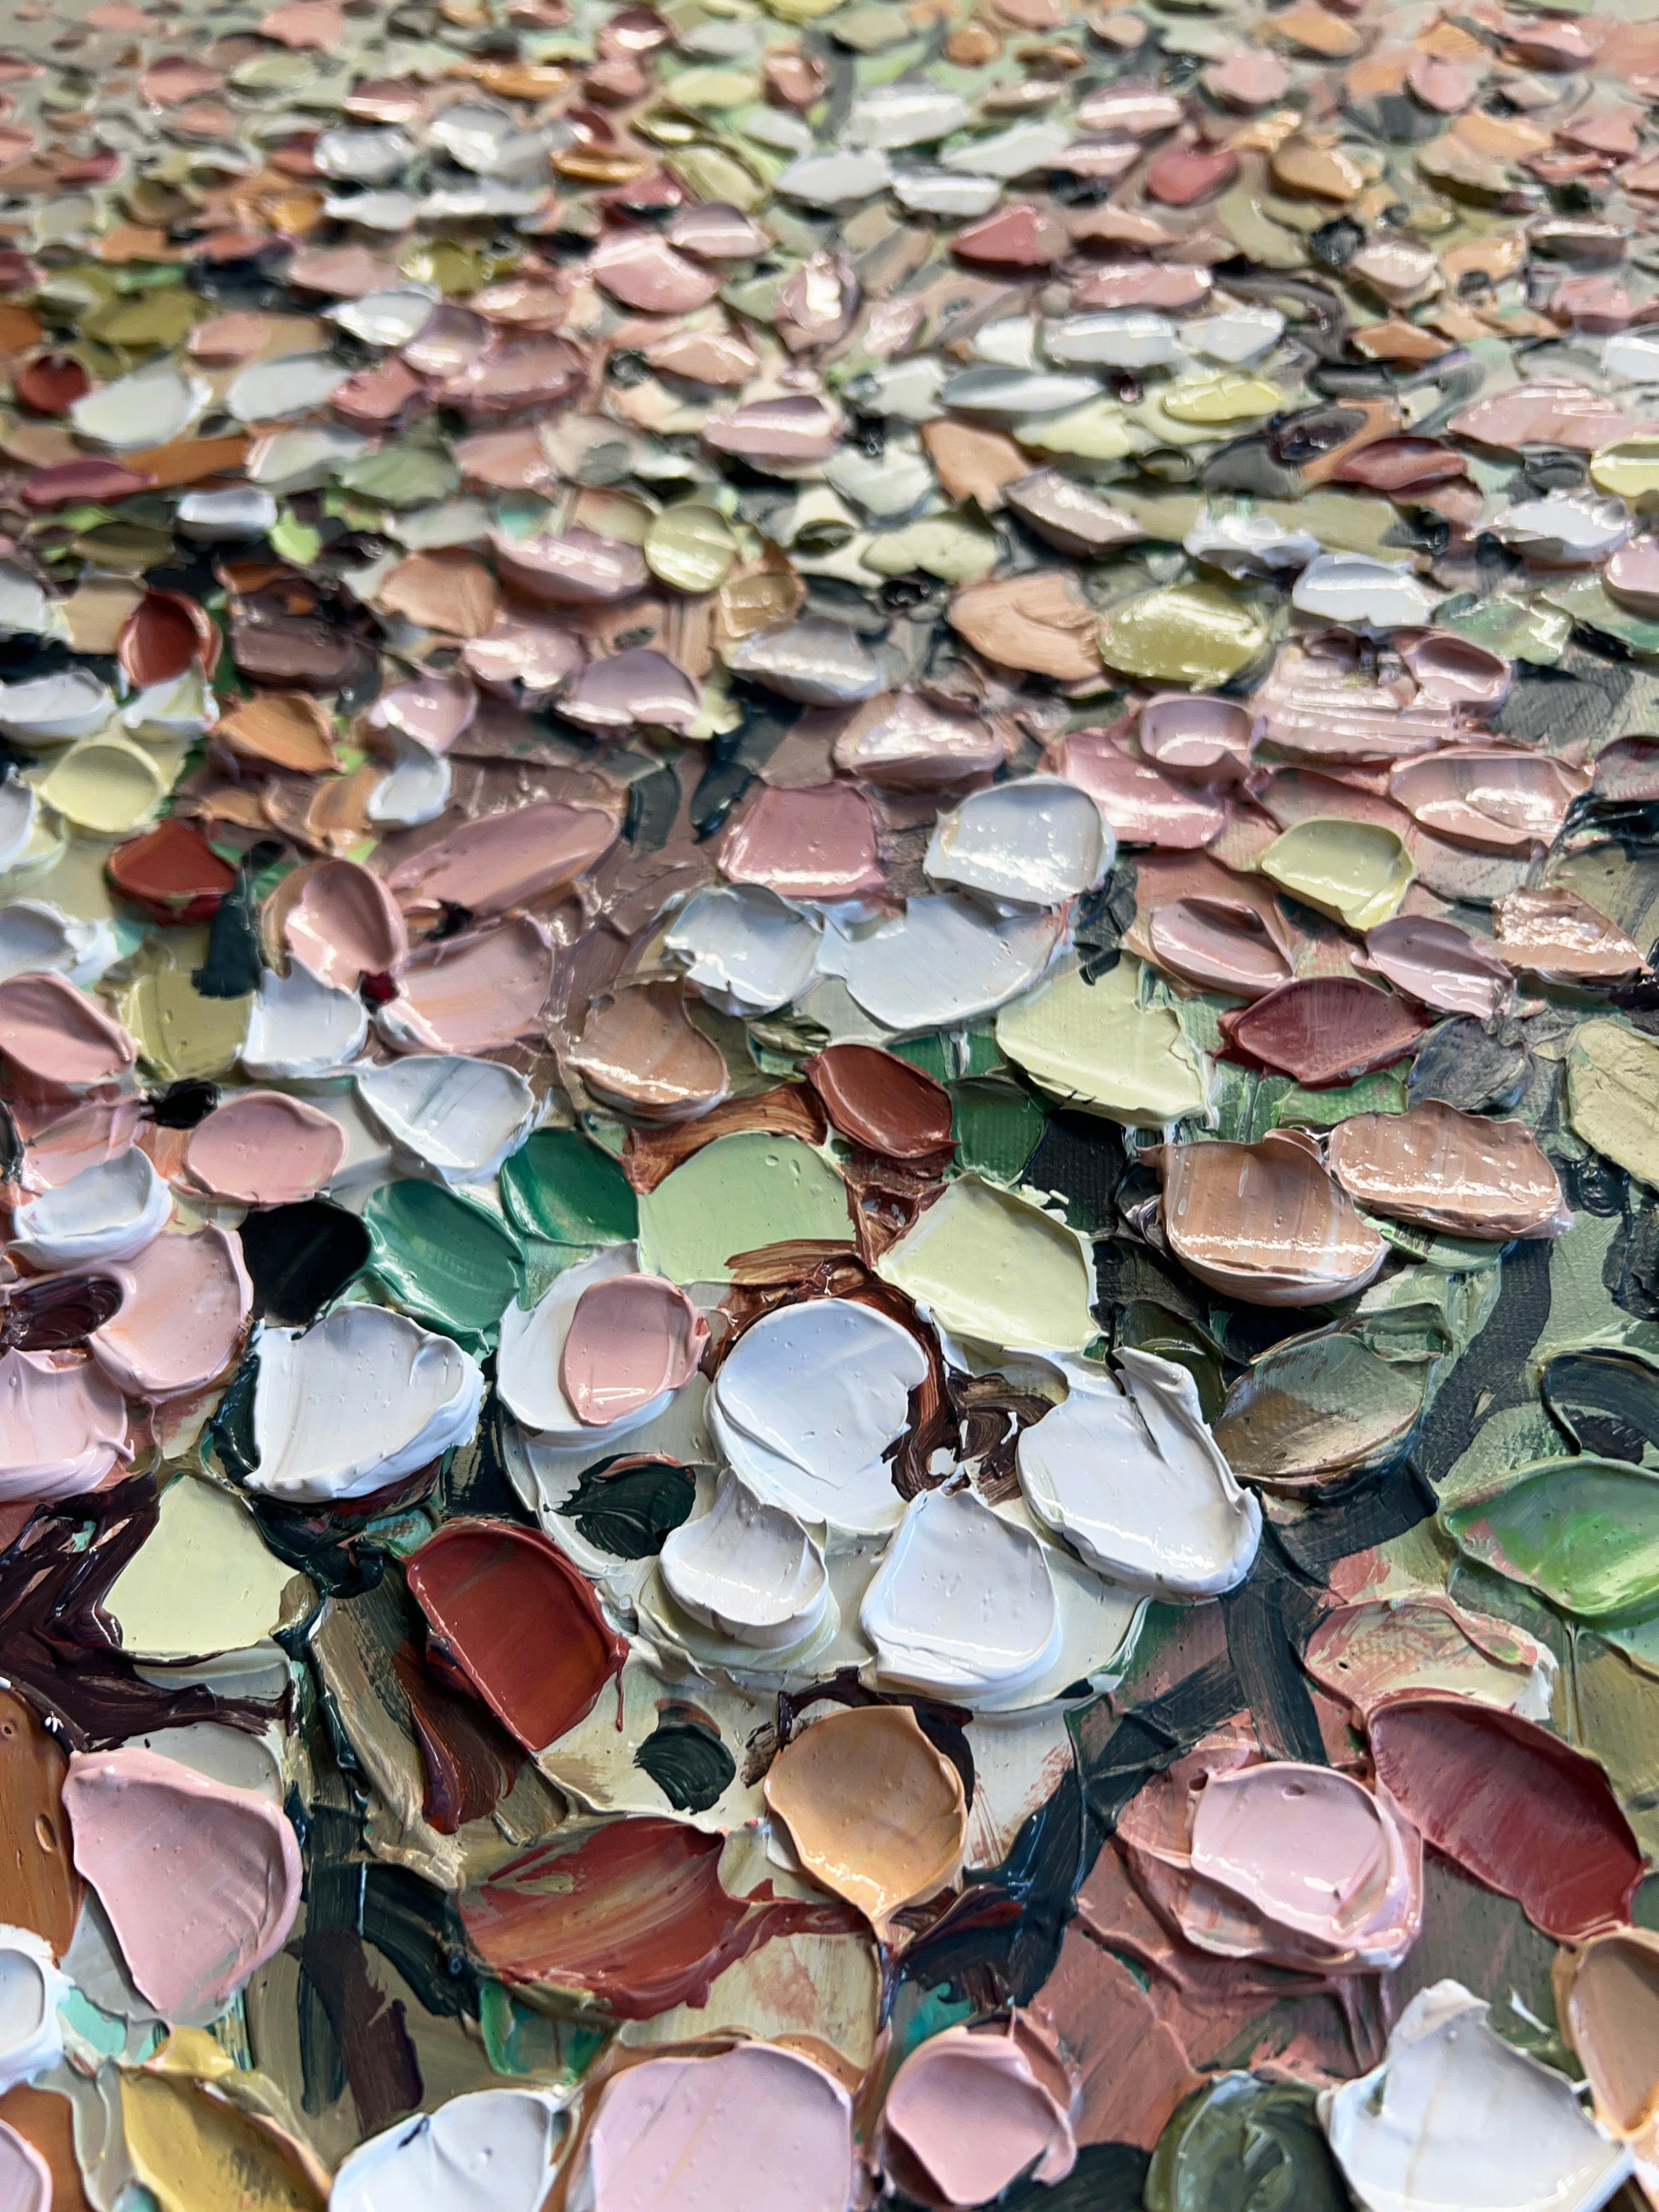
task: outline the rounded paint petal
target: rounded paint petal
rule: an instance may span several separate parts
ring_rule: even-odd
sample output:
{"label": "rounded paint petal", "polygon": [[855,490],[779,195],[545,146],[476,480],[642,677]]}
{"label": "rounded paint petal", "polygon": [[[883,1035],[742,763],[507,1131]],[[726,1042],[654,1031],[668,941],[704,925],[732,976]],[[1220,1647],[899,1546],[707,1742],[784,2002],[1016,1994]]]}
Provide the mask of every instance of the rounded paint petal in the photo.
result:
{"label": "rounded paint petal", "polygon": [[301,1872],[299,1843],[289,1820],[260,1794],[210,1782],[187,1767],[148,1750],[130,1747],[72,1757],[64,1790],[76,1865],[98,1893],[137,1988],[166,2015],[211,2017],[286,1941],[300,1907]]}

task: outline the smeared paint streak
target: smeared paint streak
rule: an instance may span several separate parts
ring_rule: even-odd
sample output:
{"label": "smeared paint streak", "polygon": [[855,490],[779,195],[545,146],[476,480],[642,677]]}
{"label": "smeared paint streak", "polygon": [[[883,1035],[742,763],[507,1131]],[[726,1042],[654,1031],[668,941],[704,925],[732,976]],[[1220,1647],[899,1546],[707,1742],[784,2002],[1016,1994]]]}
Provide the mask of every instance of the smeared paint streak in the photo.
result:
{"label": "smeared paint streak", "polygon": [[845,1909],[773,1897],[769,1882],[744,1898],[728,1894],[718,1877],[724,1841],[677,1820],[636,1814],[540,1845],[462,1897],[459,1908],[469,1942],[483,1968],[510,1983],[543,1984],[589,1996],[619,2019],[647,2019],[672,2004],[702,2004],[717,1974],[762,1943],[797,1930],[839,1931],[854,1923]]}
{"label": "smeared paint streak", "polygon": [[251,2200],[263,2212],[320,2212],[326,2196],[326,2176],[313,2155],[257,2109],[241,2110],[216,2088],[216,2077],[233,2070],[228,2057],[210,2044],[203,2051],[188,2031],[177,2031],[150,2065],[122,2075],[119,2090],[121,2118],[127,2148],[137,2174],[167,2212],[237,2212]]}
{"label": "smeared paint streak", "polygon": [[1310,1674],[1324,1687],[1352,1705],[1362,1717],[1393,1694],[1419,1690],[1448,1691],[1502,1706],[1533,1721],[1547,1722],[1556,1662],[1547,1648],[1501,1619],[1469,1613],[1440,1592],[1424,1592],[1339,1607],[1325,1614],[1310,1638],[1303,1660]]}
{"label": "smeared paint streak", "polygon": [[[113,1647],[98,1611],[115,1578],[155,1529],[155,1483],[147,1475],[133,1477],[98,1495],[91,1507],[36,1513],[9,1554],[0,1584],[0,1669],[40,1713],[52,1718],[76,1747],[116,1742],[153,1730],[210,1718],[258,1730],[273,1717],[271,1708],[258,1701],[216,1695],[200,1683],[178,1687],[143,1680],[126,1656]],[[54,1812],[48,1828],[61,1841],[64,1826]],[[51,1925],[39,1930],[57,1941]]]}
{"label": "smeared paint streak", "polygon": [[1176,2106],[1199,2083],[1175,2033],[1159,2018],[1143,1985],[1124,1963],[1073,1924],[1065,1935],[1055,1966],[1030,2005],[1033,2020],[1051,2034],[1079,2085],[1072,2121],[1079,2146],[1111,2142],[1151,2150]]}
{"label": "smeared paint streak", "polygon": [[1154,2152],[1145,2189],[1146,2212],[1261,2212],[1276,2199],[1299,2212],[1343,2212],[1348,2198],[1316,2117],[1315,2090],[1301,2081],[1265,2081],[1246,2072],[1219,2075],[1179,2108]]}
{"label": "smeared paint streak", "polygon": [[72,1940],[82,1887],[68,1845],[68,1827],[61,1807],[62,1785],[68,1771],[68,1759],[29,1706],[9,1689],[0,1689],[0,1913],[7,1923],[33,1929],[61,1957]]}

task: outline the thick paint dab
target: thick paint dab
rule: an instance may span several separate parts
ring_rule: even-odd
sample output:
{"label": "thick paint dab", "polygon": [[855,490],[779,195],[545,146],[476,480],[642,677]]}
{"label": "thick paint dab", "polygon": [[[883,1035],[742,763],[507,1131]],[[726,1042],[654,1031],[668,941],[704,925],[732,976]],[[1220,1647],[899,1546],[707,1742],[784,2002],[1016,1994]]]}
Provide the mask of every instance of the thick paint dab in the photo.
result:
{"label": "thick paint dab", "polygon": [[165,2016],[211,2018],[286,1939],[299,1909],[301,1872],[298,1839],[288,1819],[256,1792],[216,1784],[174,1761],[139,1748],[73,1756],[63,1788],[77,1869],[98,1893],[136,1984]]}
{"label": "thick paint dab", "polygon": [[879,1936],[888,1933],[894,1913],[958,1884],[966,1835],[966,1809],[961,1778],[953,1765],[937,1750],[907,1707],[885,1706],[831,1712],[806,1729],[779,1754],[766,1778],[766,1803],[785,1824],[802,1863],[817,1880],[865,1912]]}
{"label": "thick paint dab", "polygon": [[553,1743],[589,1713],[626,1658],[628,1644],[609,1626],[590,1586],[545,1537],[501,1522],[455,1521],[439,1533],[410,1563],[409,1585],[446,1657],[461,1670],[513,1735],[532,1751]]}
{"label": "thick paint dab", "polygon": [[317,1319],[368,1261],[371,1249],[370,1236],[355,1215],[325,1199],[310,1199],[250,1214],[239,1232],[243,1257],[252,1285],[256,1313],[262,1320],[281,1326],[304,1327]]}
{"label": "thick paint dab", "polygon": [[1379,1779],[1425,1838],[1486,1884],[1518,1899],[1536,1926],[1564,1942],[1580,1942],[1605,1929],[1629,1923],[1632,1896],[1646,1869],[1631,1828],[1601,1770],[1585,1756],[1516,1714],[1444,1693],[1392,1698],[1372,1710],[1367,1725]]}

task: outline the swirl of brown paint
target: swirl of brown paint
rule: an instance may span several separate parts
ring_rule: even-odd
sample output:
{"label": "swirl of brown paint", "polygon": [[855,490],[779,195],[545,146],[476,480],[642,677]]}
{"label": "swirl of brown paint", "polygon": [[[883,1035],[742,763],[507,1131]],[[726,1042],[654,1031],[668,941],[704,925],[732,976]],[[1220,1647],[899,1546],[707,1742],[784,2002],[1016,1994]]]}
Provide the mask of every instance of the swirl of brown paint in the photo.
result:
{"label": "swirl of brown paint", "polygon": [[408,1587],[428,1620],[434,1644],[463,1673],[509,1731],[532,1752],[556,1741],[591,1712],[607,1681],[621,1674],[629,1645],[609,1627],[590,1584],[545,1536],[501,1522],[465,1519],[445,1525],[409,1563]]}
{"label": "swirl of brown paint", "polygon": [[822,1143],[827,1133],[826,1119],[817,1097],[802,1084],[789,1083],[725,1101],[690,1122],[629,1129],[620,1164],[632,1188],[640,1194],[647,1194],[681,1164],[720,1136],[753,1132],[797,1137],[815,1146]]}
{"label": "swirl of brown paint", "polygon": [[842,1042],[807,1059],[804,1072],[836,1131],[854,1142],[891,1158],[916,1160],[952,1146],[952,1104],[949,1093],[935,1080],[893,1054],[872,1046]]}
{"label": "swirl of brown paint", "polygon": [[703,2004],[716,1976],[776,1935],[848,1932],[854,1923],[845,1910],[803,1900],[775,1899],[769,1882],[745,1898],[730,1895],[718,1878],[725,1838],[665,1818],[639,1814],[538,1845],[461,1898],[459,1911],[469,1942],[485,1969],[508,1983],[546,1983],[583,1992],[623,2019],[647,2019],[675,2004]]}

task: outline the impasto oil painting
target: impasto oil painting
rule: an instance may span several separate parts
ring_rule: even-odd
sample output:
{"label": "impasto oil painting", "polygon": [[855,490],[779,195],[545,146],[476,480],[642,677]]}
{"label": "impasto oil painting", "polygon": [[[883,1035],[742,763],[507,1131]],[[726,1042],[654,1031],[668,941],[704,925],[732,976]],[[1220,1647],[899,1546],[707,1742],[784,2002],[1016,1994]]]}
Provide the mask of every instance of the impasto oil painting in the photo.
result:
{"label": "impasto oil painting", "polygon": [[0,8],[0,2212],[1644,2212],[1659,2184],[1659,0],[4,0]]}

